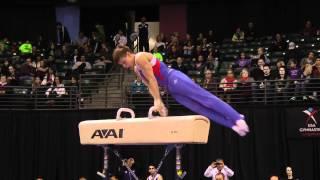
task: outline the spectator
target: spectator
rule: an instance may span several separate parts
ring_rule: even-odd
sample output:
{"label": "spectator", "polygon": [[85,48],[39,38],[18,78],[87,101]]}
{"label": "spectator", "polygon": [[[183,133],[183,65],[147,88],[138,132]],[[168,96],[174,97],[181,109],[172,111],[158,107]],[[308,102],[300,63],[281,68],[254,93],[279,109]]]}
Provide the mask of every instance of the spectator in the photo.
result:
{"label": "spectator", "polygon": [[52,68],[48,68],[47,74],[45,75],[41,83],[42,86],[48,86],[52,85],[55,79],[55,73]]}
{"label": "spectator", "polygon": [[138,75],[136,79],[131,85],[130,88],[131,93],[134,94],[140,94],[147,93],[147,89],[148,90],[146,85],[142,82],[142,80]]}
{"label": "spectator", "polygon": [[153,56],[157,59],[161,61],[163,61],[163,58],[162,53],[159,52],[157,47],[155,45],[152,51]]}
{"label": "spectator", "polygon": [[[274,80],[274,78],[271,73],[271,70],[269,65],[265,64],[262,69],[263,73],[263,76],[258,78],[257,81],[258,81],[257,84],[255,91],[254,97],[256,101],[266,101],[271,100],[274,91],[273,90],[273,83],[268,80]],[[265,94],[266,92],[267,99],[265,98]]]}
{"label": "spectator", "polygon": [[277,69],[279,69],[281,67],[285,67],[285,63],[284,60],[280,59],[279,58],[276,64]]}
{"label": "spectator", "polygon": [[11,85],[9,86],[13,86],[18,85],[18,76],[17,76],[15,68],[11,65],[7,68],[9,69],[9,73],[7,77],[8,83],[9,84]]}
{"label": "spectator", "polygon": [[106,67],[106,72],[110,72],[108,71],[112,68],[113,64],[112,60],[109,59],[108,60],[106,56],[101,56],[100,59],[105,65]]}
{"label": "spectator", "polygon": [[233,42],[243,42],[245,37],[244,38],[245,35],[243,31],[242,32],[239,26],[236,30],[237,31],[233,34],[232,41]]}
{"label": "spectator", "polygon": [[204,58],[201,54],[200,56],[198,56],[197,62],[195,64],[194,68],[196,71],[200,71],[201,73],[202,74],[204,70],[205,66]]}
{"label": "spectator", "polygon": [[251,64],[251,59],[247,58],[245,53],[243,52],[241,52],[240,55],[239,59],[235,62],[234,67],[237,68],[241,68],[239,69],[246,68],[250,68]]}
{"label": "spectator", "polygon": [[39,76],[37,76],[33,78],[32,87],[31,95],[32,94],[36,94],[34,93],[38,90],[37,89],[41,87],[41,80]]}
{"label": "spectator", "polygon": [[312,96],[315,94],[311,91],[313,91],[314,86],[318,86],[313,84],[312,73],[313,66],[309,64],[305,64],[307,65],[301,70],[303,70],[302,75],[302,80],[303,78],[302,85],[302,92],[306,92],[303,94],[308,97],[310,99],[316,100],[315,97],[317,96]]}
{"label": "spectator", "polygon": [[60,46],[66,43],[69,43],[70,42],[70,38],[67,28],[64,26],[59,22],[57,22],[56,25],[56,41],[55,41],[58,46]]}
{"label": "spectator", "polygon": [[187,33],[184,41],[183,45],[187,45],[190,41],[192,45],[192,43],[193,43],[191,35]]}
{"label": "spectator", "polygon": [[282,180],[300,180],[298,178],[294,178],[293,173],[292,167],[288,166],[286,168],[286,177]]}
{"label": "spectator", "polygon": [[127,38],[124,34],[122,30],[119,30],[117,34],[114,36],[113,40],[115,44],[115,46],[121,45],[124,46],[127,44]]}
{"label": "spectator", "polygon": [[[101,48],[99,50],[98,54],[101,56],[110,57],[110,53],[109,48],[106,43],[101,43]],[[89,48],[88,45],[87,47]]]}
{"label": "spectator", "polygon": [[[288,75],[293,82],[292,86],[293,86],[294,91],[293,96],[289,99],[293,101],[296,100],[296,95],[297,97],[300,93],[302,86],[302,85],[301,81],[299,81],[302,76],[302,72],[300,68],[297,67],[297,63],[294,59],[290,59],[288,63],[289,66]],[[303,96],[303,99],[306,100],[306,96]]]}
{"label": "spectator", "polygon": [[264,78],[263,79],[264,74],[263,72],[263,68],[265,64],[264,58],[263,60],[262,58],[258,60],[257,63],[257,67],[254,68],[251,73],[253,78],[254,78],[255,81],[263,80]]}
{"label": "spectator", "polygon": [[23,81],[24,80],[32,80],[32,78],[35,72],[35,68],[33,63],[32,62],[31,58],[27,58],[25,63],[21,66],[19,74],[19,80]]}
{"label": "spectator", "polygon": [[6,94],[6,88],[4,88],[8,85],[7,82],[7,77],[5,75],[1,75],[0,82],[0,95]]}
{"label": "spectator", "polygon": [[203,38],[202,41],[201,46],[200,44],[203,53],[207,54],[208,52],[209,45],[206,38]]}
{"label": "spectator", "polygon": [[320,59],[319,56],[316,60],[315,64],[312,67],[312,73],[311,77],[314,79],[310,80],[310,82],[311,88],[313,92],[312,96],[308,97],[310,98],[317,101],[318,99],[318,95],[320,83]]}
{"label": "spectator", "polygon": [[85,36],[83,32],[79,32],[79,36],[76,41],[76,45],[80,47],[82,47],[86,44],[87,44],[89,39],[87,39],[89,38]]}
{"label": "spectator", "polygon": [[286,42],[282,39],[282,37],[280,33],[277,33],[275,36],[275,40],[274,40],[272,45],[271,48],[272,51],[285,51],[287,47],[287,46]]}
{"label": "spectator", "polygon": [[296,47],[295,43],[294,42],[290,42],[288,46],[288,49],[285,56],[286,62],[290,59],[297,59],[301,58],[298,50]]}
{"label": "spectator", "polygon": [[23,55],[31,54],[32,52],[32,47],[31,43],[27,40],[27,41],[19,46],[20,53]]}
{"label": "spectator", "polygon": [[249,102],[251,100],[252,94],[253,89],[255,85],[254,83],[254,79],[253,78],[249,76],[249,72],[248,69],[245,68],[241,70],[240,77],[238,81],[238,84],[237,89],[239,92],[239,100],[243,102]]}
{"label": "spectator", "polygon": [[146,22],[146,17],[142,17],[141,20],[141,24],[138,25],[139,39],[139,51],[141,51],[146,50],[144,51],[149,52],[149,37],[148,32],[149,34],[148,30],[149,26]]}
{"label": "spectator", "polygon": [[213,47],[209,47],[208,52],[208,57],[210,55],[214,58],[218,60],[219,58],[219,50]]}
{"label": "spectator", "polygon": [[264,65],[263,68],[264,76],[264,80],[274,80],[274,77],[272,73],[271,72],[270,66],[268,65]]}
{"label": "spectator", "polygon": [[54,80],[53,86],[52,84],[51,86],[45,93],[47,97],[51,96],[58,97],[63,97],[61,96],[66,95],[66,90],[64,86],[64,84],[62,84],[59,77],[57,75]]}
{"label": "spectator", "polygon": [[82,74],[86,71],[88,71],[92,69],[92,67],[90,63],[86,61],[86,57],[83,55],[80,57],[80,61],[78,61],[73,65],[72,69],[74,72],[74,73],[78,74]]}
{"label": "spectator", "polygon": [[286,70],[285,66],[283,66],[279,68],[279,73],[277,78],[276,79],[275,86],[276,98],[275,100],[280,102],[285,101],[288,94],[288,90],[290,83],[290,78],[287,77]]}
{"label": "spectator", "polygon": [[210,45],[213,45],[215,43],[214,40],[213,30],[209,30],[208,33],[207,40]]}
{"label": "spectator", "polygon": [[71,78],[71,84],[68,85],[73,86],[79,87],[79,81],[77,77],[73,76]]}
{"label": "spectator", "polygon": [[222,173],[224,176],[224,180],[227,180],[234,175],[234,174],[233,170],[232,170],[223,163],[225,162],[221,159],[217,159],[217,160],[212,162],[210,166],[208,167],[204,173],[204,176],[208,178],[212,178],[212,180],[215,180],[217,174]]}
{"label": "spectator", "polygon": [[163,179],[162,175],[158,173],[155,165],[149,165],[148,168],[149,170],[148,171],[150,175],[148,176],[147,180],[163,180]]}
{"label": "spectator", "polygon": [[216,72],[217,72],[218,66],[219,66],[219,62],[217,56],[215,59],[212,54],[209,53],[208,58],[207,56],[207,60],[205,64],[205,70],[212,70]]}
{"label": "spectator", "polygon": [[176,61],[176,63],[175,61],[172,65],[172,68],[180,71],[184,73],[185,74],[187,74],[188,70],[187,66],[184,64],[184,59],[182,57],[178,57]]}
{"label": "spectator", "polygon": [[184,45],[183,50],[183,54],[185,58],[191,58],[193,56],[194,46],[193,46],[191,41],[188,41],[186,45]]}
{"label": "spectator", "polygon": [[[280,58],[279,58],[276,64],[276,69],[274,70],[275,72],[274,73],[276,78],[279,74],[279,69],[282,67],[286,67],[286,65],[284,61],[285,60],[283,60]],[[287,76],[287,73],[286,74]]]}
{"label": "spectator", "polygon": [[310,36],[308,37],[313,36],[315,35],[315,30],[313,26],[312,27],[312,22],[309,20],[307,20],[305,24],[305,26],[302,32],[303,37],[304,36]]}
{"label": "spectator", "polygon": [[48,67],[45,66],[45,64],[44,60],[40,60],[40,61],[36,63],[35,76],[37,76],[41,78],[39,79],[43,79],[45,75],[48,70]]}
{"label": "spectator", "polygon": [[9,67],[10,65],[8,59],[5,59],[4,63],[1,68],[0,71],[1,74],[8,76],[9,74]]}
{"label": "spectator", "polygon": [[211,92],[217,92],[218,88],[217,87],[218,85],[216,81],[213,77],[213,75],[212,71],[208,70],[206,70],[204,74],[205,75],[202,86],[204,88]]}
{"label": "spectator", "polygon": [[234,76],[234,74],[232,70],[228,70],[227,73],[226,77],[223,78],[220,83],[219,88],[221,88],[223,91],[225,96],[228,103],[230,103],[230,102],[232,98],[231,96],[236,88],[237,88],[237,80]]}
{"label": "spectator", "polygon": [[99,34],[95,31],[92,31],[91,34],[91,36],[89,40],[89,46],[92,48],[90,49],[94,49],[93,50],[94,55],[98,50],[102,41],[101,37],[102,39],[102,37],[98,35]]}
{"label": "spectator", "polygon": [[174,46],[170,46],[170,48],[168,52],[167,56],[169,60],[169,61],[173,61],[171,60],[176,59],[181,56],[181,54],[177,46],[173,45]]}
{"label": "spectator", "polygon": [[199,45],[197,45],[195,49],[194,56],[192,56],[198,58],[198,56],[203,55],[201,56],[205,56],[205,54],[202,50],[201,46]]}
{"label": "spectator", "polygon": [[159,52],[163,52],[166,47],[165,41],[164,43],[163,40],[159,34],[156,38],[156,41],[155,46],[158,50]]}
{"label": "spectator", "polygon": [[264,61],[266,64],[270,64],[270,60],[266,55],[264,49],[265,48],[259,47],[257,50],[257,55],[253,55],[252,54],[251,59],[259,60],[260,59],[264,59]]}
{"label": "spectator", "polygon": [[245,33],[246,37],[246,41],[250,42],[255,40],[256,36],[256,34],[253,22],[249,22],[248,25],[248,27]]}
{"label": "spectator", "polygon": [[303,67],[307,64],[313,65],[315,61],[315,56],[314,52],[310,51],[307,56],[306,58],[303,58],[300,64],[300,67],[303,68],[305,68]]}

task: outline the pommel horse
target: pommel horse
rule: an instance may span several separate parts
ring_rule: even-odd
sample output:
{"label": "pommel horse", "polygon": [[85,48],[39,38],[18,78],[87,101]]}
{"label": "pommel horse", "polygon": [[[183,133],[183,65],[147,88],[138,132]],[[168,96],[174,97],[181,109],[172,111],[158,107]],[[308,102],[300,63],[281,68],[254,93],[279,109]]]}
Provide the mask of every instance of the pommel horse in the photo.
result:
{"label": "pommel horse", "polygon": [[[95,145],[102,146],[104,150],[104,167],[102,172],[97,172],[98,175],[107,180],[108,160],[108,145],[169,145],[169,147],[176,147],[176,179],[183,179],[186,174],[187,173],[182,171],[181,164],[181,149],[184,144],[207,144],[210,126],[210,120],[203,116],[198,115],[178,116],[169,116],[165,117],[153,116],[154,107],[150,107],[147,118],[135,118],[135,114],[134,111],[128,108],[120,108],[117,112],[116,119],[90,120],[80,122],[79,127],[80,141],[82,145]],[[162,164],[162,162],[173,148],[167,148],[165,154],[157,168],[158,171]],[[121,112],[127,112],[131,114],[131,118],[121,118]],[[118,152],[114,152],[116,156],[121,157]],[[133,176],[137,179],[137,178],[133,172]],[[131,169],[127,167],[130,173]]]}

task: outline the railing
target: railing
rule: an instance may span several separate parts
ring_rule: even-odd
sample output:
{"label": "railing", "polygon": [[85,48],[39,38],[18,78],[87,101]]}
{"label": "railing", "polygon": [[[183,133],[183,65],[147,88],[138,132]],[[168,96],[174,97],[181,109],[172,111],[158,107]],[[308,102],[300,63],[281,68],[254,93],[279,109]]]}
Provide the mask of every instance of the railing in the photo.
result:
{"label": "railing", "polygon": [[[10,86],[0,87],[0,109],[33,109],[37,110],[44,109],[48,109],[52,110],[59,109],[101,109],[125,107],[140,108],[145,108],[153,105],[153,100],[145,86],[144,90],[137,90],[131,89],[131,82],[127,82],[123,83],[123,74],[97,74],[95,75],[82,75],[79,84],[79,88],[74,86],[64,86],[65,92],[61,95],[55,93],[53,89],[49,90],[50,87],[45,87],[33,88],[29,86]],[[260,81],[244,82],[246,83],[239,82],[232,84],[228,84],[214,83],[206,85],[207,90],[230,104],[239,105],[249,104],[253,105],[260,104],[283,105],[305,103],[319,103],[320,96],[320,79],[301,79],[299,80],[288,80],[278,81],[274,80],[270,81],[266,80]],[[183,107],[178,103],[165,91],[161,89],[160,93],[164,103],[171,108]]]}
{"label": "railing", "polygon": [[81,109],[96,109],[117,108],[123,106],[123,89],[122,91],[123,73],[116,73],[114,74],[84,74],[80,76],[79,85],[79,92],[81,103],[79,107]]}
{"label": "railing", "polygon": [[[272,104],[276,105],[282,104],[313,103],[318,103],[318,99],[320,98],[320,79],[302,79],[298,80],[282,80],[284,81],[268,80],[258,81],[230,83],[215,83],[207,84],[206,89],[215,95],[227,102],[231,104],[239,105],[250,104]],[[147,107],[153,105],[153,100],[147,91],[131,91],[129,87],[127,89],[128,106],[137,108],[140,107]],[[163,91],[161,94],[163,100],[165,104],[170,107],[179,107],[180,105],[167,93]]]}
{"label": "railing", "polygon": [[78,88],[74,86],[67,86],[57,89],[54,87],[43,87],[33,88],[29,86],[5,86],[0,88],[0,109],[31,109],[40,110],[48,109],[52,110],[69,109],[78,109],[79,104],[78,103]]}

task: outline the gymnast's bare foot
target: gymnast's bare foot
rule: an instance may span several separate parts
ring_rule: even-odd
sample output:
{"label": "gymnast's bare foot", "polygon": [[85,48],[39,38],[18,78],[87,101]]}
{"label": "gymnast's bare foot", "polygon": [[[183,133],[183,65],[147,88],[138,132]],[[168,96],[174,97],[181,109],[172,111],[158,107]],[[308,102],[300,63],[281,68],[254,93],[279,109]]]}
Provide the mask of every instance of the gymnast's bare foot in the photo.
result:
{"label": "gymnast's bare foot", "polygon": [[236,124],[231,128],[236,132],[241,136],[245,136],[249,131],[249,128],[245,121],[241,119],[239,120],[238,121],[237,119]]}

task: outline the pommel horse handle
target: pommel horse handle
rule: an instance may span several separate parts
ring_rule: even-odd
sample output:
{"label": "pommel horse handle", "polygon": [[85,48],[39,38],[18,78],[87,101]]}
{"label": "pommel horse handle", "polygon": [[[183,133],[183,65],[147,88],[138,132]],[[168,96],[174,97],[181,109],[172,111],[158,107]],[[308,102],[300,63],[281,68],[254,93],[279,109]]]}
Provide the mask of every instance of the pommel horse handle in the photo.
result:
{"label": "pommel horse handle", "polygon": [[148,112],[148,118],[151,119],[156,117],[155,115],[154,117],[152,113],[155,112],[155,107],[153,106],[151,107],[150,108]]}
{"label": "pommel horse handle", "polygon": [[[153,116],[152,113],[155,112],[156,112],[155,107],[153,106],[151,107],[150,108],[148,114],[148,118],[151,119],[156,117],[160,117],[158,116]],[[162,114],[165,114],[165,116],[168,114],[167,109],[162,110],[166,112],[162,112]]]}
{"label": "pommel horse handle", "polygon": [[135,114],[133,110],[129,108],[120,108],[117,112],[116,118],[117,120],[121,120],[122,118],[121,119],[121,114],[122,112],[126,112],[130,113],[131,117],[131,118],[135,118]]}

